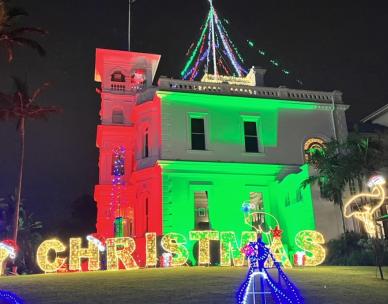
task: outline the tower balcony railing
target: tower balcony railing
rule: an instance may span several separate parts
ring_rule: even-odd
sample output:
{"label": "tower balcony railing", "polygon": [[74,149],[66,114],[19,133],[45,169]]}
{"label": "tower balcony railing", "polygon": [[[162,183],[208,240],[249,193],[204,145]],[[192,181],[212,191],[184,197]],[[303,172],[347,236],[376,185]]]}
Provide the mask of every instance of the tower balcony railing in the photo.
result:
{"label": "tower balcony railing", "polygon": [[292,89],[284,87],[273,88],[271,87],[257,87],[238,85],[233,85],[226,83],[208,83],[196,81],[177,80],[164,77],[161,77],[158,82],[159,90],[167,91],[193,92],[197,93],[221,95],[236,96],[258,97],[274,99],[281,99],[327,103],[342,103],[342,93],[339,91],[327,92]]}

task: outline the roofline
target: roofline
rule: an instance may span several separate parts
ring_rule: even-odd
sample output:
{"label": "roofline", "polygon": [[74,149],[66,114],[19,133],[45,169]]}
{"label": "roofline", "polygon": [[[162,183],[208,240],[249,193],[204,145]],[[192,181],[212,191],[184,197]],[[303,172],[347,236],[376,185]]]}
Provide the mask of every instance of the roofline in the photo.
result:
{"label": "roofline", "polygon": [[365,123],[375,118],[378,118],[381,114],[385,114],[386,111],[388,111],[388,104],[385,105],[374,112],[370,114],[361,120],[362,123]]}

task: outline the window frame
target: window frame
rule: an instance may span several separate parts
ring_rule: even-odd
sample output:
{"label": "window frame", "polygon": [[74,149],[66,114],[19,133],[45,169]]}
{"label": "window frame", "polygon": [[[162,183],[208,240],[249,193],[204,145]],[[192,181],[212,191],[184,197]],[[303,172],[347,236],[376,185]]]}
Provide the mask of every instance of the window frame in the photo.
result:
{"label": "window frame", "polygon": [[[252,156],[264,154],[264,146],[262,142],[262,128],[261,117],[258,115],[241,115],[241,134],[242,150],[243,154],[248,155],[254,155]],[[258,148],[257,146],[258,151],[256,152],[247,152],[246,149],[246,142],[245,137],[246,139],[245,130],[245,122],[252,122],[256,123],[256,132],[257,140]]]}
{"label": "window frame", "polygon": [[[208,113],[193,112],[189,112],[187,116],[187,150],[193,152],[200,152],[198,153],[209,151],[209,126]],[[203,150],[201,149],[193,149],[192,134],[192,119],[203,119],[204,125],[204,142],[205,146]]]}

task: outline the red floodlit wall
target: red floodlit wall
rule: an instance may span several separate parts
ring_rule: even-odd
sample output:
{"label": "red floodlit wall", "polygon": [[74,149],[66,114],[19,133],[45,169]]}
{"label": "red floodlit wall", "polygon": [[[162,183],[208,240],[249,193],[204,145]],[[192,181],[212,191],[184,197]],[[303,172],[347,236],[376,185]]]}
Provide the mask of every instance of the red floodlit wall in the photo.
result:
{"label": "red floodlit wall", "polygon": [[[160,99],[154,94],[155,90],[152,86],[152,82],[160,57],[159,55],[105,50],[98,49],[96,53],[96,81],[101,81],[101,107],[100,114],[102,123],[97,127],[97,146],[99,150],[99,183],[95,188],[95,199],[98,207],[97,224],[97,233],[105,237],[112,237],[114,233],[114,219],[119,215],[123,217],[125,221],[124,235],[135,237],[138,245],[135,255],[137,260],[142,264],[145,257],[145,232],[156,232],[158,236],[162,234],[162,190],[161,169],[157,163],[160,156],[161,130],[161,114]],[[121,187],[120,200],[120,215],[115,209],[112,213],[111,199],[112,187],[112,175],[113,149],[118,147],[125,147],[124,183]],[[127,85],[130,85],[129,75],[139,76],[139,71],[144,71],[144,78],[149,78],[139,93],[127,92]],[[121,91],[116,92],[117,86],[112,86],[112,79],[120,79],[120,74],[124,75],[121,86],[125,88]],[[117,124],[117,112],[122,115]],[[114,72],[114,77],[110,75]]]}

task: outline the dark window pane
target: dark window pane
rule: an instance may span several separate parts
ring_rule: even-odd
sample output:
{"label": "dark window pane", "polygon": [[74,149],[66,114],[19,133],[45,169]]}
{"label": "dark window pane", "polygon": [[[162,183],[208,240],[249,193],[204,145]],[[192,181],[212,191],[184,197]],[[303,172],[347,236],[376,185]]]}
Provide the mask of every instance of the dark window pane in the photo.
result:
{"label": "dark window pane", "polygon": [[244,122],[244,131],[245,135],[256,136],[257,136],[257,133],[256,122]]}
{"label": "dark window pane", "polygon": [[194,133],[204,133],[204,119],[196,118],[192,118],[191,121],[191,132]]}
{"label": "dark window pane", "polygon": [[191,138],[192,142],[192,150],[205,150],[205,135],[203,134],[192,134]]}
{"label": "dark window pane", "polygon": [[245,140],[245,148],[246,152],[259,152],[258,147],[258,141],[257,137],[247,137],[246,135]]}
{"label": "dark window pane", "polygon": [[147,132],[145,136],[144,151],[144,158],[150,157],[149,156],[149,143],[148,134]]}

